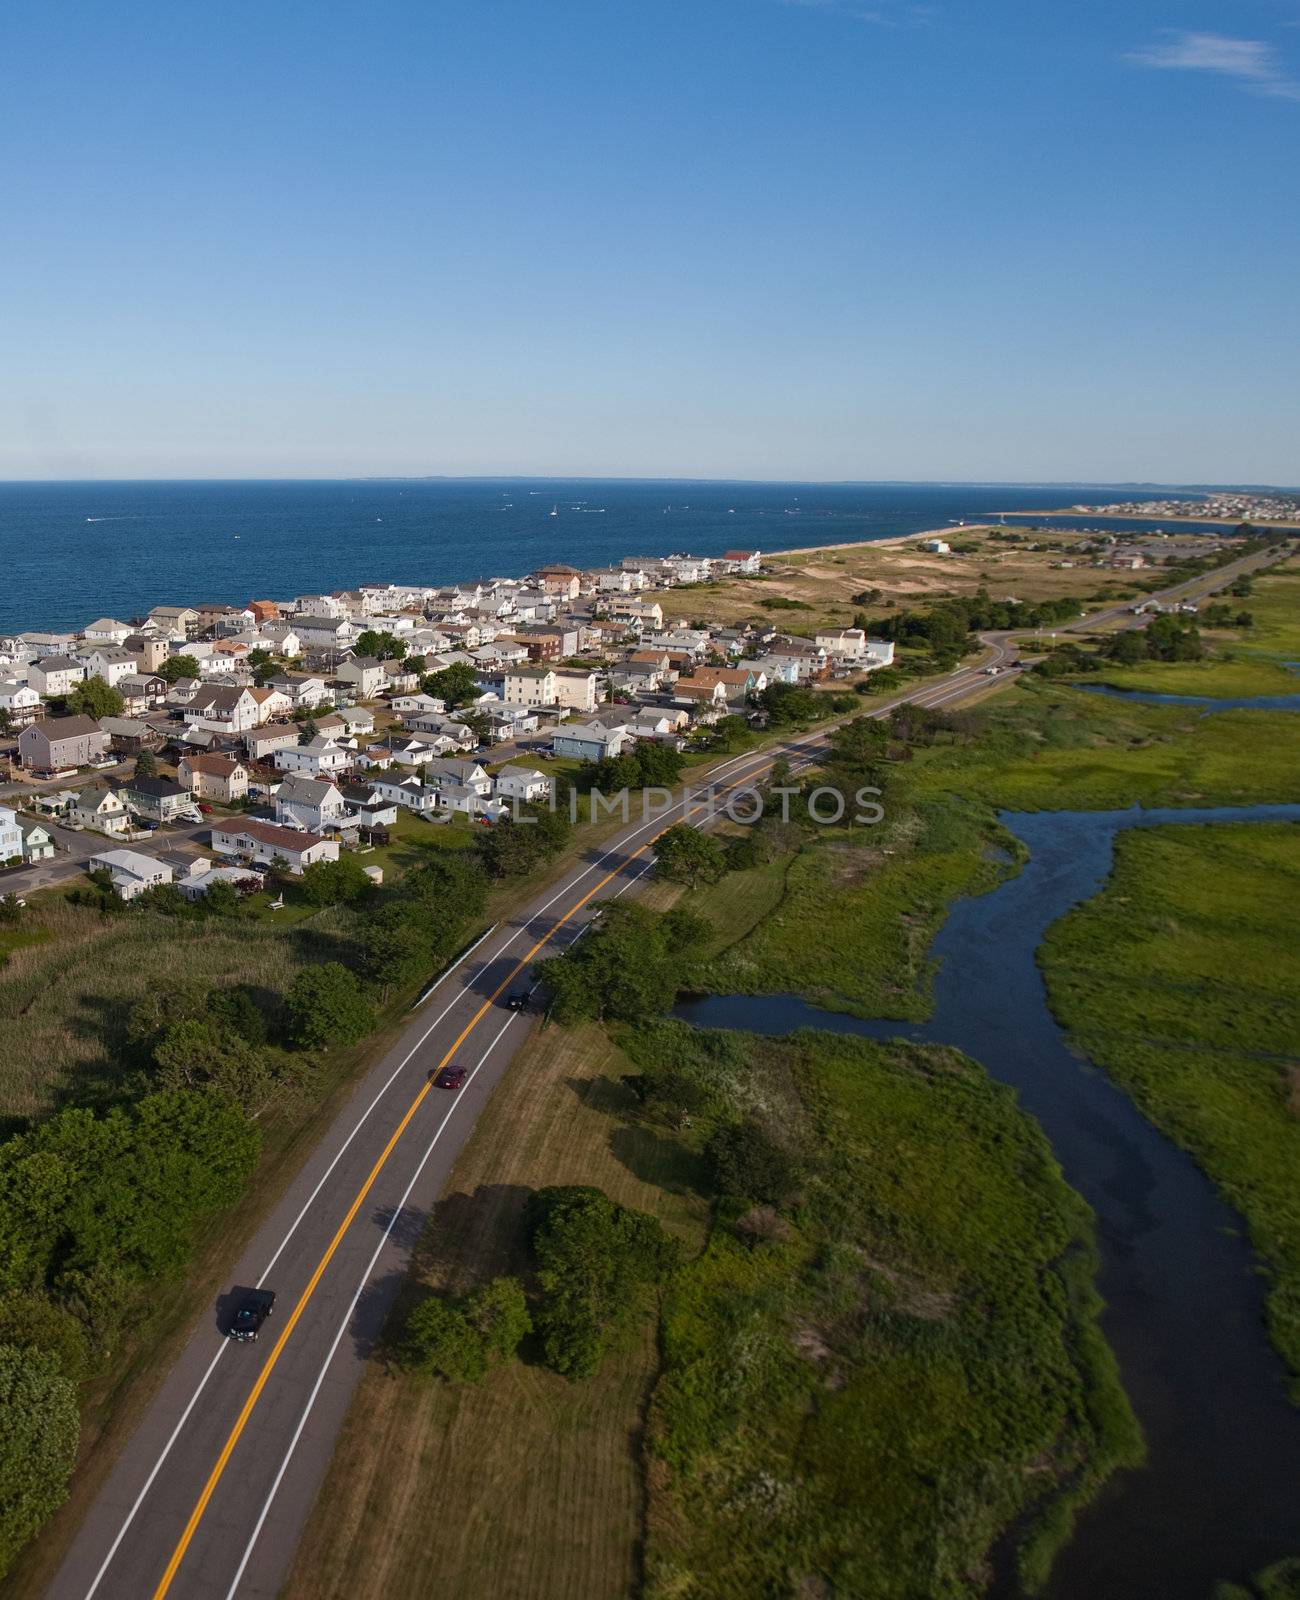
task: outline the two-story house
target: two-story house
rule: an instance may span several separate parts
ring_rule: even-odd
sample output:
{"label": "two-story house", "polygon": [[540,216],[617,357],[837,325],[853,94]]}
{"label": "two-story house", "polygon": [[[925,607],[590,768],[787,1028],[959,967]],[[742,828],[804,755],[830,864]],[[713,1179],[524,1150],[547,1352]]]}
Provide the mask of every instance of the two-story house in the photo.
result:
{"label": "two-story house", "polygon": [[284,779],[275,795],[276,823],[326,836],[337,830],[350,816],[342,791],[332,780],[316,779],[295,772]]}

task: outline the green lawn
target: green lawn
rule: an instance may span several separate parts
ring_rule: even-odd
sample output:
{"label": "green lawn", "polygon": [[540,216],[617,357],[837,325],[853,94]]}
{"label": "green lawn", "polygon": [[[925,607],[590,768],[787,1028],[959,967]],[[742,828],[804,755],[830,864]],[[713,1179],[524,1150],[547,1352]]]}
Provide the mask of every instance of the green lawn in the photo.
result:
{"label": "green lawn", "polygon": [[784,1041],[706,1033],[662,1021],[631,1030],[623,1043],[639,1066],[696,1074],[729,1114],[757,1115],[801,1160],[800,1202],[763,1242],[744,1242],[734,1208],[721,1207],[705,1251],[680,1272],[666,1298],[660,1337],[663,1367],[651,1408],[646,1594],[653,1600],[727,1600],[733,1596],[846,1594],[869,1600],[952,1600],[984,1593],[990,1543],[1018,1518],[1023,1575],[1033,1585],[1070,1529],[1073,1511],[1114,1467],[1141,1455],[1138,1432],[1096,1322],[1090,1212],[1063,1181],[1044,1138],[1008,1092],[959,1054],[810,1033]]}
{"label": "green lawn", "polygon": [[1250,824],[1130,832],[1117,840],[1115,872],[1101,894],[1057,923],[1048,935],[1041,956],[1053,1009],[1087,1054],[1121,1083],[1155,1124],[1187,1147],[1247,1221],[1251,1237],[1274,1277],[1269,1303],[1271,1335],[1294,1373],[1300,1376],[1300,953],[1295,940],[1295,907],[1300,899],[1300,826]]}
{"label": "green lawn", "polygon": [[1300,673],[1292,672],[1271,660],[1250,654],[1237,642],[1239,635],[1230,639],[1225,637],[1216,647],[1219,652],[1210,659],[1187,663],[1150,662],[1131,668],[1108,664],[1096,680],[1120,688],[1145,692],[1226,698],[1271,695],[1300,694]]}

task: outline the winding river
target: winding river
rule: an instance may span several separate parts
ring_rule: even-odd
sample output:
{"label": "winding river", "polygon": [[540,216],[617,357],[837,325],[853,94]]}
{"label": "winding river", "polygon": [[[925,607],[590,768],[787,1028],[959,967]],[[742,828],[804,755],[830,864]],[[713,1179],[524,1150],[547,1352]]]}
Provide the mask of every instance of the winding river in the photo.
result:
{"label": "winding river", "polygon": [[1059,1557],[1047,1591],[1049,1600],[1208,1600],[1218,1580],[1241,1580],[1282,1557],[1300,1555],[1300,1410],[1288,1402],[1282,1365],[1266,1338],[1263,1319],[1264,1282],[1241,1225],[1188,1155],[1154,1129],[1119,1088],[1072,1049],[1050,1013],[1035,954],[1049,925],[1101,888],[1110,870],[1114,836],[1123,828],[1219,822],[1300,821],[1300,804],[1231,808],[1003,814],[1001,822],[1028,846],[1031,858],[1020,873],[985,895],[956,902],[930,950],[939,963],[932,1020],[922,1025],[858,1019],[813,1008],[795,996],[706,997],[682,1004],[677,1014],[691,1023],[781,1034],[808,1027],[958,1046],[1013,1088],[1049,1136],[1066,1178],[1097,1212],[1105,1328],[1148,1443],[1146,1466],[1117,1475],[1080,1519],[1074,1538]]}

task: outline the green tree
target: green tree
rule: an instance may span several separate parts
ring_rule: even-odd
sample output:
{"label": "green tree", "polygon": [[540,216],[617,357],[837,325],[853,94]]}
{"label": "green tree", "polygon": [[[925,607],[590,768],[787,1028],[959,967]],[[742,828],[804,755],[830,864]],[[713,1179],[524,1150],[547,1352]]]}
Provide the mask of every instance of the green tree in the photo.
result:
{"label": "green tree", "polygon": [[24,1349],[35,1348],[54,1355],[64,1376],[76,1384],[86,1376],[89,1365],[89,1351],[86,1333],[81,1323],[64,1306],[57,1304],[40,1290],[22,1291],[12,1290],[0,1295],[0,1345]]}
{"label": "green tree", "polygon": [[319,735],[319,727],[314,717],[307,715],[300,724],[300,732],[298,738],[298,746],[304,746],[308,744]]}
{"label": "green tree", "polygon": [[806,722],[815,719],[820,709],[818,696],[811,689],[778,681],[767,685],[757,697],[758,704],[767,714],[770,723],[775,726]]}
{"label": "green tree", "polygon": [[99,675],[94,675],[75,685],[65,699],[69,714],[88,716],[98,720],[104,717],[120,715],[124,707],[123,696]]}
{"label": "green tree", "polygon": [[542,1189],[531,1206],[532,1240],[543,1297],[537,1321],[547,1365],[572,1378],[590,1377],[599,1369],[608,1329],[643,1304],[645,1289],[663,1281],[678,1259],[677,1245],[654,1217],[617,1204],[596,1187],[571,1186]]}
{"label": "green tree", "polygon": [[686,884],[689,888],[696,888],[702,883],[716,883],[726,872],[726,859],[720,845],[700,830],[685,824],[677,824],[667,830],[655,843],[656,860],[655,875],[661,878]]}
{"label": "green tree", "polygon": [[795,1180],[795,1166],[789,1154],[757,1122],[747,1121],[720,1128],[707,1143],[705,1152],[716,1188],[724,1194],[779,1206],[788,1196]]}
{"label": "green tree", "polygon": [[134,777],[138,779],[156,777],[158,773],[158,764],[157,759],[153,751],[147,748],[143,748],[138,752],[134,765]]}
{"label": "green tree", "polygon": [[33,1348],[21,1349],[5,1343],[0,1346],[0,1574],[8,1570],[18,1553],[65,1499],[78,1444],[79,1419],[75,1390],[53,1353]]}
{"label": "green tree", "polygon": [[247,663],[253,674],[255,684],[259,687],[263,687],[269,679],[275,676],[278,669],[276,660],[272,653],[264,648],[255,648],[249,652]]}
{"label": "green tree", "polygon": [[454,662],[448,666],[423,677],[421,686],[424,693],[442,700],[449,711],[474,702],[482,692],[476,672],[468,663]]}
{"label": "green tree", "polygon": [[372,887],[363,863],[352,853],[343,852],[336,861],[315,861],[304,869],[299,881],[304,898],[311,904],[321,906],[352,902],[366,895]]}
{"label": "green tree", "polygon": [[293,1041],[304,1049],[356,1042],[374,1027],[373,1007],[362,992],[354,974],[339,962],[327,962],[305,968],[296,974],[289,987],[286,998]]}
{"label": "green tree", "polygon": [[201,674],[198,662],[192,655],[178,654],[166,658],[155,671],[169,684],[174,684],[183,679],[198,680]]}
{"label": "green tree", "polygon": [[490,1360],[502,1361],[512,1358],[523,1338],[533,1329],[523,1285],[514,1277],[499,1277],[472,1293],[466,1301],[466,1315],[481,1339]]}
{"label": "green tree", "polygon": [[367,922],[362,934],[365,972],[370,979],[381,986],[385,1001],[392,986],[412,982],[431,968],[431,941],[428,931],[410,916],[405,906],[391,905]]}
{"label": "green tree", "polygon": [[407,653],[406,642],[389,631],[379,631],[372,629],[365,629],[358,635],[353,648],[356,656],[383,660],[388,659],[403,660]]}
{"label": "green tree", "polygon": [[438,1376],[449,1382],[479,1383],[486,1376],[489,1366],[487,1350],[482,1336],[471,1322],[464,1307],[453,1300],[433,1296],[419,1304],[407,1317],[396,1350],[397,1360],[406,1370],[429,1377]]}
{"label": "green tree", "polygon": [[689,964],[711,931],[706,921],[679,908],[663,915],[638,905],[619,905],[606,908],[593,932],[558,956],[541,964],[537,970],[549,993],[551,1014],[562,1023],[602,1019],[635,1020],[668,1009],[689,972]]}

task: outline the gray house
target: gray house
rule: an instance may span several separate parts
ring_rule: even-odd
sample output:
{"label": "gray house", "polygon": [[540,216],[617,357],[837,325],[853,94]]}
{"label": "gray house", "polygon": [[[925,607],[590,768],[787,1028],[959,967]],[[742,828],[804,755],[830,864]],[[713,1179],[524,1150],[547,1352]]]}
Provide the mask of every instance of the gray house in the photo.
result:
{"label": "gray house", "polygon": [[23,730],[18,739],[19,754],[24,767],[37,770],[53,770],[83,766],[107,754],[109,746],[109,738],[92,718],[84,714],[60,718],[47,719]]}

